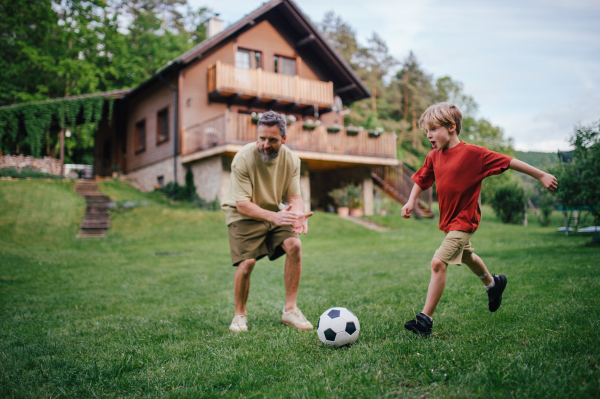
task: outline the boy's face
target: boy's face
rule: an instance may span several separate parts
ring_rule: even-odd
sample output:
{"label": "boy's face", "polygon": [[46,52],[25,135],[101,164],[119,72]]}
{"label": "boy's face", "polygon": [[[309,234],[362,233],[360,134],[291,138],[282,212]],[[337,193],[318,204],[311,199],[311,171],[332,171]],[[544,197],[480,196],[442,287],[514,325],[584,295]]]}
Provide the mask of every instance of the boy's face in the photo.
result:
{"label": "boy's face", "polygon": [[456,125],[451,125],[450,127],[438,126],[429,126],[427,132],[427,137],[431,143],[434,150],[439,151],[445,149],[448,145],[451,139],[451,135],[455,135],[456,131]]}

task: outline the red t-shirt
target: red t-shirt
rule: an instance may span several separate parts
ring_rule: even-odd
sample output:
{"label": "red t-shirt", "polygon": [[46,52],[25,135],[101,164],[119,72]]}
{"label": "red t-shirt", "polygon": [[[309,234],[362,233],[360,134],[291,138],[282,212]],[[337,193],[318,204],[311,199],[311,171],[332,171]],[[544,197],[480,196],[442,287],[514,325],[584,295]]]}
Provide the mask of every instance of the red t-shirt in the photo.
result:
{"label": "red t-shirt", "polygon": [[502,173],[509,168],[511,157],[487,149],[487,148],[461,142],[452,148],[439,151],[433,150],[427,155],[424,165],[412,176],[412,180],[424,190],[429,189],[435,180],[440,213],[439,229],[445,232],[456,230],[472,233],[476,231],[481,219],[481,213],[478,201],[482,180],[486,177]]}

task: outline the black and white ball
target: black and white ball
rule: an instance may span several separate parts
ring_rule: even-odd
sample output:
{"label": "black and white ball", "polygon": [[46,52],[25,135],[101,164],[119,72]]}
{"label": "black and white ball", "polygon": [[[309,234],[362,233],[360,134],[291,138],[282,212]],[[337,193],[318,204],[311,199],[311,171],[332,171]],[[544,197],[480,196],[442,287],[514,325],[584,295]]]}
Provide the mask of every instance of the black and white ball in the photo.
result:
{"label": "black and white ball", "polygon": [[358,318],[352,312],[345,308],[341,307],[333,307],[324,312],[319,319],[317,329],[319,339],[325,344],[337,347],[354,343],[358,338],[360,330],[360,326]]}

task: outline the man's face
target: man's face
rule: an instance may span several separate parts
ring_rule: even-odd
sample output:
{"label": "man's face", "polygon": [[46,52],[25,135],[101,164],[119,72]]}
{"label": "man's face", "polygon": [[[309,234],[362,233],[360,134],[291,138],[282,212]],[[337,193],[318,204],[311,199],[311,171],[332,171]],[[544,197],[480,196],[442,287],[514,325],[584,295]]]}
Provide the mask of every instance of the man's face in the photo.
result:
{"label": "man's face", "polygon": [[432,144],[432,148],[438,151],[445,149],[450,141],[450,134],[454,133],[455,135],[456,127],[457,126],[453,125],[448,128],[441,126],[432,126],[428,128],[427,133],[427,137]]}
{"label": "man's face", "polygon": [[281,145],[285,143],[286,137],[285,135],[282,139],[279,127],[276,125],[273,126],[261,125],[258,128],[258,138],[257,147],[263,161],[268,162],[274,160],[278,156]]}

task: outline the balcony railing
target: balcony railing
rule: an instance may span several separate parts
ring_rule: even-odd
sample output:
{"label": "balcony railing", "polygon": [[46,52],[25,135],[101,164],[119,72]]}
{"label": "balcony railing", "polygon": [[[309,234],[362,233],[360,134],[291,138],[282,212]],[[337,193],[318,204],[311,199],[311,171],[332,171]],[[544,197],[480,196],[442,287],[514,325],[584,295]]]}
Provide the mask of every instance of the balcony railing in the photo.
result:
{"label": "balcony railing", "polygon": [[217,61],[215,65],[208,66],[208,93],[219,92],[226,96],[236,94],[247,97],[256,97],[269,100],[274,100],[290,104],[294,103],[303,106],[316,105],[320,108],[327,108],[332,106],[334,101],[333,83],[291,76],[265,71],[261,69],[247,69],[237,67]]}
{"label": "balcony railing", "polygon": [[[329,133],[325,126],[321,125],[311,130],[303,129],[303,122],[296,122],[287,126],[287,139],[286,144],[291,150],[318,152],[332,154],[340,154],[388,158],[396,158],[396,138],[394,133],[385,133],[375,138],[370,138],[367,131],[361,131],[355,136],[348,136],[345,129],[335,133]],[[222,145],[229,144],[241,145],[257,140],[257,128],[250,115],[226,112],[225,114],[188,127],[183,129],[183,155],[187,155]]]}

